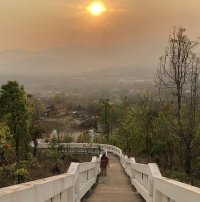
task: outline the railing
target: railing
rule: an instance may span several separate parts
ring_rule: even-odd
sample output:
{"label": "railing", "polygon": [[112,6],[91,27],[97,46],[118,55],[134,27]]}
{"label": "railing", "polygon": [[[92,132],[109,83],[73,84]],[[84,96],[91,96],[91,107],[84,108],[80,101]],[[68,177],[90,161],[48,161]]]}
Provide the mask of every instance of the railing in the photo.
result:
{"label": "railing", "polygon": [[[97,157],[93,157],[92,162],[84,163],[71,163],[70,167],[67,174],[52,177],[27,183],[6,188],[0,189],[0,201],[3,202],[64,202],[80,202],[81,198],[89,191],[94,184],[100,171],[100,162]],[[111,145],[101,144],[73,143],[68,144],[63,144],[64,147],[79,148],[98,148],[114,154],[118,156],[126,173],[130,178],[132,184],[140,195],[142,195],[146,202],[200,202],[200,189],[180,182],[162,177],[157,164],[152,163],[148,164],[140,164],[136,163],[134,158],[129,158],[123,154],[121,149]],[[47,148],[51,147],[46,143],[39,144],[39,148]]]}
{"label": "railing", "polygon": [[66,201],[70,201],[70,202],[74,201],[74,175],[66,174],[47,178],[30,182],[19,185],[17,185],[0,189],[0,201],[3,202],[53,202],[57,201],[59,202]]}
{"label": "railing", "polygon": [[74,147],[78,146],[79,147],[100,147],[102,149],[112,153],[116,155],[120,158],[121,163],[126,173],[130,178],[132,184],[136,189],[139,194],[144,198],[146,202],[200,202],[200,189],[180,182],[162,177],[162,176],[158,167],[155,163],[144,164],[140,164],[136,163],[135,158],[129,158],[123,154],[121,149],[111,145],[101,144],[87,144],[79,143],[77,144],[75,143],[70,146]]}
{"label": "railing", "polygon": [[164,201],[171,202],[200,202],[200,189],[196,187],[191,186],[177,181],[165,178],[159,177],[154,177],[154,201],[156,202],[160,201],[161,202],[166,202]]}
{"label": "railing", "polygon": [[136,163],[134,158],[128,158],[127,156],[121,155],[121,161],[126,173],[130,177],[132,185],[136,188],[137,192],[144,198],[146,202],[200,202],[200,189],[196,187],[163,177],[162,176],[157,165],[158,164],[153,163],[145,164],[140,164]]}
{"label": "railing", "polygon": [[100,172],[100,161],[97,157],[93,157],[91,162],[81,163],[71,163],[70,167],[67,173],[62,175],[55,176],[47,178],[26,183],[12,186],[0,189],[0,202],[80,202],[81,198],[88,192],[95,183],[97,179],[97,177]]}
{"label": "railing", "polygon": [[[89,143],[60,143],[60,145],[61,145],[65,148],[70,148],[68,149],[72,148],[87,149],[92,148],[96,149],[100,148],[100,149],[105,151],[110,152],[120,157],[120,159],[123,154],[122,155],[122,150],[117,147],[116,147],[112,145],[105,144]],[[47,143],[40,143],[39,145],[38,143],[38,148],[42,148],[44,149],[51,148],[51,144]],[[32,143],[31,146],[34,146]]]}
{"label": "railing", "polygon": [[127,158],[125,155],[123,162],[124,162],[122,166],[124,167],[125,171],[130,178],[131,180],[132,185],[136,188],[137,192],[140,193],[145,200],[145,201],[150,202],[166,202],[161,200],[158,201],[154,200],[154,177],[156,176],[161,177],[160,171],[159,170],[157,164],[152,163],[147,165],[148,164],[140,164],[136,163],[134,158]]}
{"label": "railing", "polygon": [[72,174],[74,177],[74,186],[75,200],[73,201],[79,202],[84,195],[90,190],[95,183],[97,179],[97,177],[100,172],[100,162],[98,158],[97,157],[93,157],[91,163],[71,163],[70,167],[67,173],[70,174]]}

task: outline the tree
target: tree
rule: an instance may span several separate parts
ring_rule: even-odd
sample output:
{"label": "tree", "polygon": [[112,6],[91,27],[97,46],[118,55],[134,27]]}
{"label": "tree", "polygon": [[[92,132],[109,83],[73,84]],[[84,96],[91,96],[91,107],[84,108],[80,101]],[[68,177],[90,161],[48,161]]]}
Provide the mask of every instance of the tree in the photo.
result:
{"label": "tree", "polygon": [[180,127],[180,131],[179,131],[181,134],[181,117],[182,101],[184,89],[186,82],[189,70],[190,70],[192,62],[193,62],[194,55],[193,51],[197,44],[195,41],[191,41],[187,35],[184,34],[186,30],[180,27],[176,32],[175,28],[174,31],[173,35],[169,37],[169,46],[166,48],[164,56],[160,57],[160,64],[159,68],[157,72],[157,79],[156,81],[160,88],[163,88],[172,89],[173,92],[176,99],[177,109],[176,114],[177,112],[177,120]]}
{"label": "tree", "polygon": [[[170,93],[171,97],[171,104],[175,103],[175,115],[177,124],[176,131],[179,139],[180,149],[180,162],[185,162],[185,171],[191,176],[192,151],[192,144],[195,137],[197,109],[198,81],[199,73],[199,58],[195,53],[195,49],[198,44],[196,41],[193,41],[185,34],[186,30],[181,27],[174,30],[173,35],[169,37],[169,46],[166,48],[165,53],[160,59],[160,64],[159,68],[157,72],[157,76],[156,83],[159,88],[159,94],[163,90],[167,89]],[[182,161],[183,155],[184,157],[184,161]]]}
{"label": "tree", "polygon": [[111,139],[112,143],[117,145],[121,148],[128,154],[132,154],[135,156],[142,156],[143,154],[148,158],[152,157],[153,148],[154,128],[154,122],[158,115],[159,108],[157,103],[154,99],[155,95],[149,92],[143,94],[142,93],[138,95],[134,105],[129,107],[123,101],[120,107],[120,111],[117,113],[120,118],[118,121],[118,130],[114,134]]}
{"label": "tree", "polygon": [[32,95],[30,93],[28,96],[28,102],[29,108],[31,111],[31,119],[30,132],[33,143],[34,143],[33,156],[36,156],[37,152],[37,148],[38,144],[37,139],[42,137],[42,133],[44,133],[45,129],[42,125],[40,121],[40,117],[42,113],[43,109],[43,107],[41,101]]}
{"label": "tree", "polygon": [[175,128],[176,128],[175,118],[173,114],[173,108],[169,105],[165,105],[167,106],[162,106],[157,117],[154,122],[154,130],[153,147],[153,151],[154,157],[157,162],[160,166],[164,168],[164,170],[170,169],[174,166],[176,166],[176,162],[175,160],[177,151],[179,151],[177,143],[177,139],[176,132]]}
{"label": "tree", "polygon": [[8,127],[4,124],[6,123],[0,123],[0,166],[4,165],[7,161],[6,156],[6,152],[11,149],[10,144],[10,135]]}
{"label": "tree", "polygon": [[142,129],[142,133],[144,136],[144,146],[145,144],[144,152],[145,154],[149,159],[152,155],[153,144],[154,128],[154,122],[158,115],[159,109],[159,105],[154,98],[155,97],[154,93],[148,92],[147,92],[143,94],[139,94],[138,98],[138,102],[137,104],[140,110],[141,115],[140,120],[140,126]]}
{"label": "tree", "polygon": [[187,119],[185,120],[187,128],[186,127],[186,132],[183,133],[184,148],[185,148],[184,152],[185,158],[185,169],[188,174],[191,175],[191,180],[193,184],[193,175],[192,177],[193,166],[192,168],[194,157],[195,159],[195,154],[194,149],[195,151],[194,143],[196,140],[198,124],[200,119],[199,115],[199,111],[198,107],[199,103],[199,82],[200,64],[200,60],[196,54],[193,54],[193,56],[191,59],[191,64],[189,72],[188,80],[188,84],[189,94],[187,97],[188,99],[186,111],[186,115]]}
{"label": "tree", "polygon": [[115,141],[120,148],[122,148],[125,153],[129,154],[134,153],[134,156],[137,156],[142,153],[142,151],[144,147],[143,140],[143,135],[142,137],[143,131],[141,130],[145,127],[141,127],[141,120],[142,114],[141,110],[137,107],[131,107],[123,116],[121,120],[120,121],[119,128],[116,134],[117,135],[116,138],[114,135],[112,139],[115,137],[115,140],[113,140],[111,141]]}
{"label": "tree", "polygon": [[109,140],[111,133],[111,126],[110,122],[111,114],[110,108],[111,110],[111,105],[109,101],[110,100],[105,99],[101,99],[103,100],[100,100],[100,102],[102,105],[101,117],[101,121],[103,125],[103,132],[107,139],[108,140]]}
{"label": "tree", "polygon": [[1,117],[7,124],[10,130],[10,131],[15,143],[15,150],[16,160],[19,161],[20,154],[19,152],[20,146],[23,147],[27,148],[30,140],[29,128],[30,124],[30,113],[28,107],[27,101],[27,97],[23,87],[18,85],[20,84],[19,83],[15,81],[8,81],[7,84],[6,84],[1,87],[0,94],[0,107],[1,105],[0,113]]}
{"label": "tree", "polygon": [[42,137],[42,133],[44,132],[44,128],[41,126],[40,122],[38,122],[34,121],[33,123],[32,121],[32,124],[30,128],[31,137],[34,144],[33,155],[34,156],[36,156],[37,152],[37,149],[38,143],[37,139]]}

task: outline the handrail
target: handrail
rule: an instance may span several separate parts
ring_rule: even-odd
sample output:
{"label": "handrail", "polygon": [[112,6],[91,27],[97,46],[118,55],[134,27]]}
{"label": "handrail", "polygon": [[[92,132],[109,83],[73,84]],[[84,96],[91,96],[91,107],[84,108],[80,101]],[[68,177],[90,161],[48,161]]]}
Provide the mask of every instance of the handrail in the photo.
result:
{"label": "handrail", "polygon": [[[86,194],[97,181],[97,177],[100,172],[100,159],[94,156],[91,162],[77,163],[71,163],[67,173],[65,174],[55,176],[25,183],[4,188],[0,189],[0,202],[55,202],[53,201],[60,202],[65,202],[63,201],[72,202],[80,202],[81,198]],[[46,148],[47,145],[42,145]]]}
{"label": "handrail", "polygon": [[[120,158],[120,161],[126,173],[130,178],[132,184],[136,189],[139,194],[144,198],[146,202],[200,202],[200,189],[180,182],[162,177],[159,169],[157,164],[153,163],[146,164],[142,164],[136,163],[135,158],[128,158],[128,156],[124,155],[121,149],[115,146],[104,144],[87,144],[88,147],[95,147],[99,146],[103,149],[116,155]],[[74,143],[70,146],[82,146],[86,143]],[[187,192],[187,197],[185,196]]]}
{"label": "handrail", "polygon": [[[56,176],[19,185],[12,186],[7,188],[0,189],[0,202],[7,202],[45,202],[57,201],[60,202],[64,201],[71,202],[80,202],[81,198],[89,191],[96,181],[97,176],[100,172],[100,162],[97,157],[93,157],[91,162],[85,163],[71,163],[70,167],[67,174]],[[121,149],[115,146],[104,144],[73,143],[63,143],[63,147],[84,148],[100,148],[108,152],[110,152],[118,156],[123,167],[126,173],[130,178],[132,184],[140,195],[144,198],[146,202],[200,202],[200,189],[177,181],[162,177],[162,176],[156,163],[142,164],[136,163],[135,158],[128,158],[128,156],[124,155]],[[41,143],[37,146],[40,148],[48,148],[51,146],[47,143]]]}
{"label": "handrail", "polygon": [[64,174],[47,178],[29,182],[0,189],[0,201],[3,202],[49,202],[55,200],[59,198],[61,199],[67,197],[67,201],[73,202],[74,200],[73,195],[74,179],[74,175]]}
{"label": "handrail", "polygon": [[79,202],[84,195],[88,192],[95,183],[98,175],[100,172],[100,161],[97,157],[93,157],[91,163],[71,163],[67,173],[70,174],[74,175],[74,184],[75,190],[74,188],[75,200],[77,202]]}

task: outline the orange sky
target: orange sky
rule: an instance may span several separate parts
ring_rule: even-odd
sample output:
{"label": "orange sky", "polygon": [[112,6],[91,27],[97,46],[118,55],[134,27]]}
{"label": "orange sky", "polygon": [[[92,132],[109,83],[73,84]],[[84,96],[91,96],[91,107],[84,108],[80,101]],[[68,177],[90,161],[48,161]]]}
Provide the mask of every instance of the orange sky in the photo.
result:
{"label": "orange sky", "polygon": [[196,39],[200,34],[200,0],[110,0],[103,0],[108,7],[109,11],[103,15],[98,17],[92,17],[83,9],[91,0],[0,0],[0,50],[9,49],[16,49],[39,50],[54,47],[64,46],[70,44],[83,44],[89,46],[105,47],[120,44],[124,46],[134,45],[139,46],[147,42],[151,44],[157,43],[164,44],[172,30],[172,27],[181,25],[187,28],[190,34]]}

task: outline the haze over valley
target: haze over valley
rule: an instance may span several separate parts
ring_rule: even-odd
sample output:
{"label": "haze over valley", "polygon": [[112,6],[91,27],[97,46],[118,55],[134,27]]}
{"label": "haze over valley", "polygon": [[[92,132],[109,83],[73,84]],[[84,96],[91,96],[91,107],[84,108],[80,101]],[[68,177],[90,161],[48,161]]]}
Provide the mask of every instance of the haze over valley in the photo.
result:
{"label": "haze over valley", "polygon": [[0,84],[4,83],[8,80],[17,80],[21,82],[30,93],[39,94],[58,91],[65,93],[71,93],[75,92],[86,91],[94,86],[100,90],[110,89],[129,88],[133,89],[136,82],[135,89],[138,92],[138,88],[147,87],[152,81],[154,79],[155,71],[157,65],[146,61],[139,63],[139,61],[134,59],[131,52],[127,52],[126,58],[120,51],[106,52],[90,49],[86,52],[84,48],[74,48],[58,48],[35,52],[18,50],[2,51],[0,53],[0,67],[1,71],[0,78]]}

